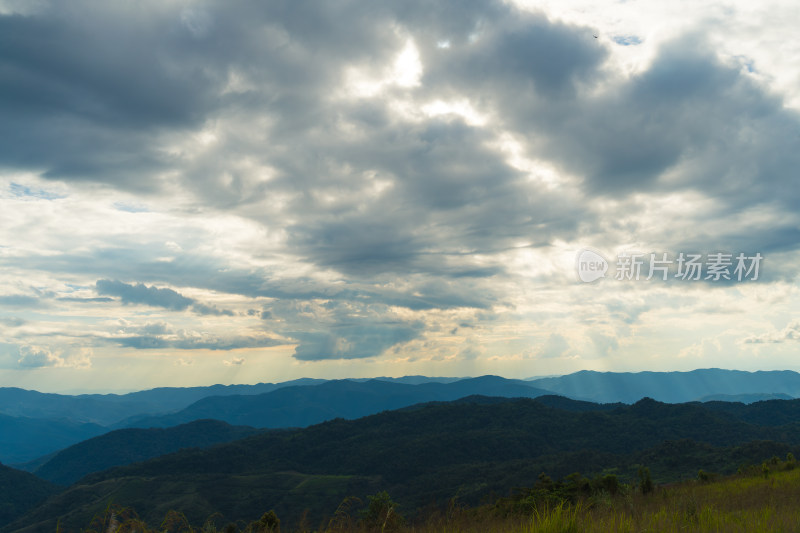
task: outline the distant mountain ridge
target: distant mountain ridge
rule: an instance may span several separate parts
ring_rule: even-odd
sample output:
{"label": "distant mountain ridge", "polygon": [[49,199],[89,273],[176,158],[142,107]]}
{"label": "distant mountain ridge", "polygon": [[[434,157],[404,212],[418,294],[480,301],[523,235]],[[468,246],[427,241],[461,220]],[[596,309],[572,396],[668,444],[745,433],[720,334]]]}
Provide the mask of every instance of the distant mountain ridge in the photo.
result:
{"label": "distant mountain ridge", "polygon": [[796,399],[792,396],[784,393],[750,393],[748,394],[713,394],[701,397],[697,401],[706,402],[718,401],[727,402],[734,402],[748,404],[764,401],[775,400],[787,400]]}
{"label": "distant mountain ridge", "polygon": [[[88,394],[75,396],[43,393],[14,388],[0,388],[0,430],[0,461],[12,464],[32,463],[25,468],[35,469],[45,462],[44,456],[108,430],[129,427],[166,427],[206,418],[219,419],[231,424],[259,427],[302,427],[334,418],[354,418],[418,403],[453,400],[472,395],[507,397],[532,397],[554,395],[600,403],[633,403],[646,396],[670,403],[697,401],[740,401],[750,403],[771,398],[800,397],[800,374],[792,371],[770,371],[750,372],[716,369],[701,369],[688,372],[652,372],[624,373],[583,371],[564,376],[517,380],[494,377],[468,378],[409,376],[397,378],[334,380],[307,378],[279,383],[262,383],[254,385],[216,385],[208,387],[160,388],[119,395]],[[95,424],[78,431],[75,424]]]}
{"label": "distant mountain ridge", "polygon": [[714,395],[784,394],[791,397],[800,397],[800,374],[793,371],[763,371],[751,372],[710,368],[683,372],[649,372],[627,373],[583,371],[563,376],[535,379],[528,382],[533,385],[567,397],[602,403],[634,403],[644,397],[650,397],[662,402],[675,403],[695,401]]}
{"label": "distant mountain ridge", "polygon": [[383,411],[396,409],[424,402],[439,401],[450,401],[472,395],[533,398],[550,393],[520,380],[511,380],[495,376],[483,376],[444,383],[431,381],[415,384],[377,380],[360,381],[346,380],[334,380],[312,387],[286,387],[260,395],[213,397],[207,397],[176,413],[130,421],[129,427],[164,427],[206,418],[225,421],[230,424],[269,428],[294,427],[304,427],[336,418],[354,419]]}
{"label": "distant mountain ridge", "polygon": [[213,396],[259,394],[286,386],[299,385],[314,385],[328,381],[323,379],[304,378],[278,383],[261,383],[253,385],[216,385],[201,387],[163,387],[123,394],[91,394],[75,395],[44,393],[12,387],[0,387],[0,414],[19,417],[50,419],[66,419],[78,422],[87,422],[107,426],[136,414],[146,413],[155,414],[170,412],[181,409],[204,397]]}
{"label": "distant mountain ridge", "polygon": [[102,434],[108,429],[95,424],[74,422],[69,420],[51,420],[22,417],[13,417],[0,414],[0,462],[11,464],[24,463],[68,446],[75,443]]}

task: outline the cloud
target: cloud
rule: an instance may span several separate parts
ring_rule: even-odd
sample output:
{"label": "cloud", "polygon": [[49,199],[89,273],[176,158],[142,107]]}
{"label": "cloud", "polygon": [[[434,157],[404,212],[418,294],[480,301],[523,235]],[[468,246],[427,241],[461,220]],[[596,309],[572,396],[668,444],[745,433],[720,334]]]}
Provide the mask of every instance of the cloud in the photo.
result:
{"label": "cloud", "polygon": [[164,321],[148,322],[142,325],[134,325],[124,324],[119,329],[103,339],[123,347],[139,350],[163,349],[192,350],[198,349],[218,351],[227,351],[245,348],[261,348],[285,345],[287,341],[263,334],[223,336],[206,331],[199,331],[176,328]]}
{"label": "cloud", "polygon": [[114,299],[107,297],[85,298],[87,297],[60,297],[56,299],[63,302],[82,303],[103,303],[112,302]]}
{"label": "cloud", "polygon": [[119,297],[124,304],[142,304],[174,310],[183,310],[189,307],[193,303],[192,299],[183,296],[174,290],[165,288],[161,289],[153,286],[149,287],[141,283],[135,285],[123,283],[119,281],[103,280],[96,281],[96,289],[98,294],[115,296]]}
{"label": "cloud", "polygon": [[233,311],[225,309],[220,309],[215,306],[211,306],[199,303],[192,304],[192,311],[198,314],[202,315],[225,316],[235,316],[235,313]]}
{"label": "cloud", "polygon": [[604,334],[597,331],[590,331],[589,336],[595,348],[597,354],[602,357],[615,354],[619,347],[618,339],[614,336]]}
{"label": "cloud", "polygon": [[188,334],[182,333],[176,336],[141,335],[133,336],[122,336],[109,339],[121,346],[140,350],[161,349],[198,350],[227,351],[246,348],[263,348],[284,345],[286,341],[265,336],[246,336],[218,337],[208,334]]}
{"label": "cloud", "polygon": [[558,333],[551,333],[545,342],[540,347],[538,353],[538,357],[547,358],[558,358],[564,356],[571,348],[565,337]]}
{"label": "cloud", "polygon": [[[120,297],[123,304],[141,304],[178,311],[184,310],[190,307],[193,312],[201,315],[224,316],[236,316],[232,310],[220,309],[215,306],[201,303],[182,295],[174,290],[166,288],[149,287],[141,283],[134,285],[117,281],[103,280],[97,280],[96,285],[97,294],[105,294]],[[91,299],[91,301],[108,301],[103,298]]]}
{"label": "cloud", "polygon": [[[623,15],[551,5],[533,13],[501,1],[371,3],[331,0],[310,11],[301,2],[204,2],[191,5],[144,0],[135,6],[77,0],[68,6],[45,0],[23,14],[0,14],[0,115],[0,259],[3,265],[0,307],[11,308],[26,327],[13,330],[16,343],[42,347],[6,360],[57,366],[71,347],[90,339],[110,352],[217,350],[295,345],[294,359],[309,361],[355,360],[411,357],[424,347],[447,362],[484,359],[488,352],[507,362],[542,338],[532,350],[555,366],[576,348],[562,335],[576,320],[596,328],[581,338],[589,357],[619,357],[648,340],[652,320],[679,291],[713,305],[734,300],[738,308],[761,307],[745,284],[631,284],[622,294],[601,283],[578,290],[564,259],[584,243],[612,253],[627,247],[649,252],[760,252],[766,257],[758,290],[790,287],[798,271],[800,194],[793,180],[799,165],[797,96],[772,81],[795,76],[748,55],[742,36],[768,50],[739,11],[699,17],[691,29],[671,18],[668,39],[638,20],[642,8],[627,4]],[[787,343],[795,333],[784,331],[752,336],[746,343]],[[468,343],[454,344],[466,324],[473,324]],[[130,321],[124,328],[106,322],[111,312]],[[783,65],[799,64],[782,44]],[[719,327],[707,316],[698,329]],[[701,340],[714,334],[685,331]],[[171,322],[152,322],[167,311]],[[787,299],[778,312],[792,313]]]}
{"label": "cloud", "polygon": [[235,358],[231,360],[225,360],[223,361],[224,365],[229,366],[240,366],[244,364],[246,359],[242,358]]}
{"label": "cloud", "polygon": [[22,308],[36,308],[42,306],[42,303],[39,298],[31,296],[19,294],[13,294],[11,295],[0,295],[0,305],[5,307]]}
{"label": "cloud", "polygon": [[331,331],[321,332],[295,332],[290,335],[299,341],[293,356],[297,359],[308,361],[330,359],[360,359],[379,356],[387,349],[399,344],[407,342],[419,336],[422,328],[404,325],[363,324],[365,325],[340,325]]}
{"label": "cloud", "polygon": [[0,323],[8,327],[19,327],[27,323],[27,321],[19,317],[12,316],[10,317],[0,317]]}
{"label": "cloud", "polygon": [[800,321],[791,321],[783,330],[764,333],[759,335],[752,335],[744,338],[742,342],[749,344],[776,344],[800,341]]}
{"label": "cloud", "polygon": [[61,359],[53,354],[46,348],[36,346],[24,345],[19,348],[19,358],[18,363],[21,368],[34,368],[54,366],[62,366],[63,363]]}
{"label": "cloud", "polygon": [[92,366],[91,360],[93,353],[91,348],[79,346],[70,346],[58,351],[54,353],[49,347],[24,344],[19,347],[19,358],[17,362],[19,367],[23,369],[31,369],[47,367],[81,368],[85,369]]}
{"label": "cloud", "polygon": [[282,301],[274,303],[269,311],[282,319],[282,323],[276,324],[281,334],[298,342],[293,355],[298,360],[310,361],[332,359],[361,359],[379,356],[387,350],[418,338],[423,334],[425,327],[421,321],[405,318],[384,305],[349,301]]}

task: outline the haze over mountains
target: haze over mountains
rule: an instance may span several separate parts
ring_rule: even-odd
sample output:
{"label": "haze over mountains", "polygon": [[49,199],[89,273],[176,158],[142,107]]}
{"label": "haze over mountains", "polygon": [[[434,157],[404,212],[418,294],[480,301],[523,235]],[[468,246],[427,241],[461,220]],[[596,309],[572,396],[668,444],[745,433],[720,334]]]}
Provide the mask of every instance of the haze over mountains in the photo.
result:
{"label": "haze over mountains", "polygon": [[800,396],[800,374],[793,371],[768,371],[748,372],[735,370],[699,369],[687,372],[650,372],[626,373],[583,371],[564,376],[531,380],[532,385],[566,396],[604,403],[611,402],[633,403],[644,397],[650,397],[659,401],[673,403],[696,401],[712,395],[729,395],[735,398],[747,398],[738,395],[763,394],[784,394],[794,398]]}
{"label": "haze over mountains", "polygon": [[[472,395],[531,398],[553,393],[571,398],[603,403],[632,403],[646,396],[665,402],[683,402],[707,399],[748,402],[780,396],[786,398],[800,396],[800,374],[789,371],[752,372],[708,369],[689,372],[606,373],[585,371],[565,376],[522,380],[514,380],[491,376],[476,378],[432,378],[421,376],[364,380],[339,380],[303,379],[280,383],[182,388],[161,388],[119,395],[71,395],[48,394],[13,388],[0,388],[0,463],[21,465],[112,429],[128,427],[167,427],[202,419],[216,419],[230,424],[265,428],[302,427],[339,417],[353,418],[424,402],[453,400]],[[25,467],[32,470],[44,463],[40,460]]]}
{"label": "haze over mountains", "polygon": [[454,400],[472,395],[532,398],[551,393],[526,382],[506,379],[494,376],[485,376],[477,378],[470,378],[448,383],[430,382],[411,385],[403,383],[374,380],[359,382],[348,380],[338,380],[311,387],[286,387],[266,394],[247,396],[207,397],[174,414],[129,421],[127,425],[138,427],[163,427],[205,418],[212,418],[233,424],[275,428],[284,427],[302,427],[336,418],[352,419],[386,410],[396,409],[423,402]]}

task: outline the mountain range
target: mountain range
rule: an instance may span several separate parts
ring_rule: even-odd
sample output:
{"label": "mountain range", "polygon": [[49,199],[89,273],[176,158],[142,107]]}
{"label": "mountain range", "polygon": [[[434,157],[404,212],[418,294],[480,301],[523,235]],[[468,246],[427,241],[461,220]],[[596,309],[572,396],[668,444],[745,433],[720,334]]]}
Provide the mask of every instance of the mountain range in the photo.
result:
{"label": "mountain range", "polygon": [[[135,510],[149,522],[158,523],[171,508],[183,512],[192,524],[200,524],[216,512],[224,520],[256,520],[265,510],[274,509],[286,524],[294,524],[305,511],[313,523],[332,513],[345,496],[364,497],[387,489],[407,514],[427,504],[443,505],[451,497],[472,504],[491,494],[502,494],[517,486],[531,486],[543,471],[557,478],[576,471],[592,475],[614,472],[624,479],[633,479],[640,464],[648,465],[657,483],[695,477],[699,468],[723,473],[734,471],[743,464],[760,462],[771,455],[800,454],[800,400],[776,400],[748,405],[725,402],[668,404],[645,398],[632,405],[601,405],[548,396],[531,399],[502,399],[477,396],[453,401],[420,404],[352,420],[337,419],[302,429],[271,431],[201,449],[186,449],[152,459],[86,475],[79,482],[37,506],[1,531],[53,531],[58,519],[67,530],[83,527],[112,500]],[[95,446],[95,453],[102,453],[103,446]]]}
{"label": "mountain range", "polygon": [[662,402],[675,403],[695,401],[714,395],[730,395],[735,396],[757,394],[783,394],[793,398],[800,396],[800,374],[793,371],[764,371],[752,372],[716,369],[699,369],[686,372],[647,372],[627,373],[582,371],[564,376],[534,379],[529,382],[535,386],[564,396],[602,403],[622,402],[633,403],[644,397],[650,397]]}
{"label": "mountain range", "polygon": [[749,372],[715,369],[686,372],[656,372],[622,373],[584,371],[564,376],[519,380],[489,376],[469,378],[410,376],[399,378],[344,380],[303,379],[277,383],[180,388],[160,388],[124,394],[60,395],[0,387],[0,461],[33,471],[49,459],[48,455],[81,441],[115,429],[130,427],[167,427],[202,419],[216,419],[235,425],[270,428],[302,427],[339,417],[349,419],[423,402],[452,400],[471,395],[531,398],[548,394],[601,403],[632,403],[646,396],[671,403],[704,400],[738,401],[748,403],[769,398],[789,398],[800,396],[800,374],[789,371]]}

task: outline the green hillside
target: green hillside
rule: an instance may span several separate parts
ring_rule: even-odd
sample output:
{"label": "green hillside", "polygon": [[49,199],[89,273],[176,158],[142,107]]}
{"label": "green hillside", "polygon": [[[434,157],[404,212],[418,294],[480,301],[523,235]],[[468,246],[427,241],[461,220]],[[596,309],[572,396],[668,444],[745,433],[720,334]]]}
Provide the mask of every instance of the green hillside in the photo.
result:
{"label": "green hillside", "polygon": [[183,448],[206,447],[216,444],[240,439],[258,432],[253,428],[231,426],[223,422],[212,420],[202,420],[170,428],[132,429],[117,430],[76,444],[59,452],[34,471],[37,476],[58,484],[69,485],[90,473],[104,470],[114,466],[124,465],[149,459],[177,451]]}
{"label": "green hillside", "polygon": [[[730,474],[740,465],[791,452],[800,457],[800,423],[777,426],[756,425],[707,408],[702,404],[665,404],[645,399],[633,405],[588,411],[586,403],[573,410],[554,408],[530,399],[482,402],[477,400],[425,405],[379,414],[352,421],[335,420],[300,430],[272,432],[201,450],[186,450],[156,459],[87,476],[80,483],[52,499],[3,531],[16,531],[25,524],[38,530],[53,528],[60,517],[63,528],[80,528],[111,502],[137,509],[147,521],[160,520],[167,509],[179,510],[195,525],[215,513],[227,520],[252,520],[272,508],[289,524],[297,523],[306,511],[309,519],[321,520],[347,496],[364,498],[380,489],[388,490],[402,505],[401,510],[410,516],[426,505],[443,505],[454,496],[470,506],[519,486],[530,486],[543,471],[557,479],[576,471],[591,475],[614,471],[623,480],[635,480],[639,464],[647,464],[656,483],[695,478],[699,468]],[[789,402],[777,402],[772,409],[781,409]]]}
{"label": "green hillside", "polygon": [[60,488],[29,473],[11,468],[0,463],[0,524],[8,524],[41,503],[49,496],[58,492]]}

